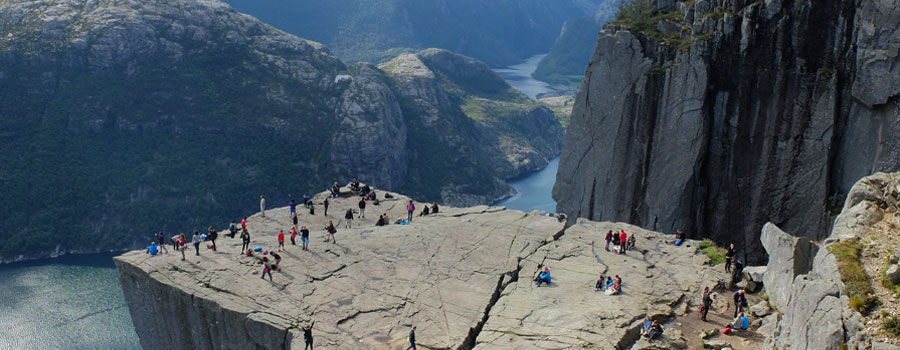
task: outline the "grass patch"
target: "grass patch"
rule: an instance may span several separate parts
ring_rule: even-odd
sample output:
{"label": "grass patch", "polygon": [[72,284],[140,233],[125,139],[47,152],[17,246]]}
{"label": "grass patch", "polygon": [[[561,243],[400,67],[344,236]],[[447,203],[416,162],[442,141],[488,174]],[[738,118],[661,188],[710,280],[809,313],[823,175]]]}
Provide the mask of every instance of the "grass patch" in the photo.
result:
{"label": "grass patch", "polygon": [[769,297],[766,292],[762,292],[758,294],[760,298],[761,299],[765,301],[769,301]]}
{"label": "grass patch", "polygon": [[856,240],[845,240],[828,247],[829,252],[834,255],[836,260],[841,279],[845,285],[844,292],[850,299],[850,306],[862,314],[866,314],[879,305],[881,300],[873,296],[873,290],[867,278],[860,261],[860,254],[863,248],[863,244]]}
{"label": "grass patch", "polygon": [[889,257],[885,259],[885,266],[881,270],[881,285],[894,293],[900,293],[900,285],[896,285],[891,282],[886,273],[887,269],[892,265]]}
{"label": "grass patch", "polygon": [[882,329],[884,333],[890,336],[895,337],[900,337],[900,317],[892,315],[887,316],[882,318]]}
{"label": "grass patch", "polygon": [[725,261],[725,257],[727,250],[723,248],[717,246],[712,240],[707,239],[700,242],[699,245],[700,250],[707,256],[709,257],[711,265],[717,265],[722,263]]}

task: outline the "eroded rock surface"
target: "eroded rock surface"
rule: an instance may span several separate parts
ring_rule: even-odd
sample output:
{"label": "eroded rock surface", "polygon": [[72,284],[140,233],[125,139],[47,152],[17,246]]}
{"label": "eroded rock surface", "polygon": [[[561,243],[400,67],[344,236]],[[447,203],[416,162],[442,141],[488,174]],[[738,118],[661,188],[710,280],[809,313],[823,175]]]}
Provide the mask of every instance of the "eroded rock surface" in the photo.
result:
{"label": "eroded rock surface", "polygon": [[[681,247],[667,246],[662,235],[625,224],[582,222],[566,230],[558,218],[497,207],[441,208],[440,214],[414,218],[412,224],[374,227],[374,218],[385,212],[393,219],[406,216],[406,197],[398,197],[367,208],[367,221],[354,220],[352,229],[345,229],[337,218],[356,205],[357,197],[333,199],[326,219],[318,206],[316,217],[299,207],[300,221],[312,229],[310,251],[304,251],[288,242],[273,283],[259,278],[262,268],[257,257],[241,256],[239,239],[219,238],[217,253],[203,247],[199,258],[189,249],[184,263],[176,252],[152,257],[138,250],[115,258],[122,274],[120,280],[144,348],[199,349],[295,348],[303,342],[299,327],[315,319],[316,346],[344,349],[404,349],[410,325],[416,325],[420,345],[427,348],[461,349],[540,348],[629,348],[637,342],[640,323],[646,315],[664,321],[673,317],[680,306],[705,283],[719,275],[696,253],[696,242],[690,241]],[[278,208],[248,219],[254,246],[275,250],[277,230],[289,228],[288,208]],[[638,236],[637,249],[617,256],[602,249],[606,230],[623,229]],[[623,295],[609,296],[592,290],[599,273],[622,276]],[[537,288],[532,281],[540,265],[552,268],[553,284]],[[324,243],[322,227],[329,218],[338,225],[337,244]],[[684,341],[670,333],[665,341]]]}

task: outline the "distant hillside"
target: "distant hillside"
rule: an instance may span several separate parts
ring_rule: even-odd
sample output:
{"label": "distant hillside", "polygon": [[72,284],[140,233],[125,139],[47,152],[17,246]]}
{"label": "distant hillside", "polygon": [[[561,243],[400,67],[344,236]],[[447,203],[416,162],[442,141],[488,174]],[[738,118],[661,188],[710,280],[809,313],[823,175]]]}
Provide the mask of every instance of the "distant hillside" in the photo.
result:
{"label": "distant hillside", "polygon": [[[334,181],[346,182],[355,177],[384,189],[403,190],[421,200],[461,204],[488,203],[512,191],[504,180],[540,166],[559,153],[562,131],[551,112],[513,94],[513,90],[481,62],[445,52],[434,55],[451,60],[452,66],[434,70],[442,73],[434,95],[448,97],[436,112],[419,110],[403,92],[402,84],[370,64],[346,66],[319,44],[279,31],[216,0],[86,2],[78,0],[0,2],[0,103],[0,212],[4,213],[4,231],[0,238],[0,257],[3,261],[46,256],[54,252],[93,251],[146,244],[152,231],[172,233],[225,225],[227,221],[255,211],[259,194],[266,195],[271,206],[284,205],[291,198],[319,191]],[[483,121],[452,114],[470,103],[471,96],[487,96],[497,101]],[[466,81],[491,81],[492,85],[469,85]],[[424,128],[423,122],[442,128]]]}
{"label": "distant hillside", "polygon": [[544,53],[552,45],[564,21],[571,18],[592,14],[599,0],[349,0],[317,1],[290,0],[225,0],[237,9],[255,16],[274,26],[300,36],[324,43],[339,57],[348,62],[364,61],[382,62],[402,52],[411,52],[430,47],[442,48],[481,60],[494,67],[508,66],[534,54]]}
{"label": "distant hillside", "polygon": [[555,84],[567,85],[576,87],[580,85],[587,65],[593,53],[599,32],[605,22],[615,17],[617,0],[607,0],[600,5],[596,13],[592,16],[579,17],[566,21],[561,32],[553,44],[549,52],[539,63],[533,74],[533,78]]}

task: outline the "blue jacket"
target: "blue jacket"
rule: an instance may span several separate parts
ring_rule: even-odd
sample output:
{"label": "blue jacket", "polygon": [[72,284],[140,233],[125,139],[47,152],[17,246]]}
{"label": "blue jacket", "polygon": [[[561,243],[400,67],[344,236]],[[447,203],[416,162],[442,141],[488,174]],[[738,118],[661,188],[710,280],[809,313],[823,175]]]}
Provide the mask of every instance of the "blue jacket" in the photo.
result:
{"label": "blue jacket", "polygon": [[549,273],[545,272],[541,272],[539,276],[539,278],[545,280],[549,283],[551,282],[551,277]]}

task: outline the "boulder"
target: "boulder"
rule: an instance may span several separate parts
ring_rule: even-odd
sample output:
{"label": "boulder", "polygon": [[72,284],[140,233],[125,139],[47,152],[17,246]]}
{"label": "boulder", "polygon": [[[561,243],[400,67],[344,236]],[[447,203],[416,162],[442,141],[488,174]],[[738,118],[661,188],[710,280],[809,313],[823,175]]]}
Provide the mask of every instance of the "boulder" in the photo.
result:
{"label": "boulder", "polygon": [[900,284],[900,267],[896,264],[892,264],[886,269],[885,273],[889,280],[894,284]]}
{"label": "boulder", "polygon": [[752,266],[743,268],[744,279],[749,279],[759,283],[763,282],[763,280],[767,267],[765,266]]}
{"label": "boulder", "polygon": [[718,334],[719,333],[719,329],[715,328],[710,328],[712,329],[706,329],[702,331],[699,335],[701,339],[707,339],[712,337]]}
{"label": "boulder", "polygon": [[758,283],[751,280],[743,280],[736,284],[737,288],[746,290],[746,292],[750,293],[754,293],[758,292],[762,285]]}
{"label": "boulder", "polygon": [[765,317],[771,313],[771,309],[766,301],[762,301],[754,305],[749,308],[750,314],[756,317]]}
{"label": "boulder", "polygon": [[665,329],[662,336],[652,340],[649,340],[643,337],[637,340],[631,348],[631,350],[653,350],[688,349],[687,341],[684,338],[682,332],[676,329]]}
{"label": "boulder", "polygon": [[770,302],[780,308],[786,306],[791,295],[793,281],[796,276],[807,273],[812,269],[813,258],[818,251],[818,247],[806,238],[796,237],[784,232],[773,223],[768,223],[762,228],[761,241],[769,256],[768,264],[763,279]]}
{"label": "boulder", "polygon": [[724,340],[718,339],[713,339],[711,340],[705,341],[703,342],[704,346],[704,349],[715,350],[721,350],[729,348],[731,348],[731,344],[728,342]]}

